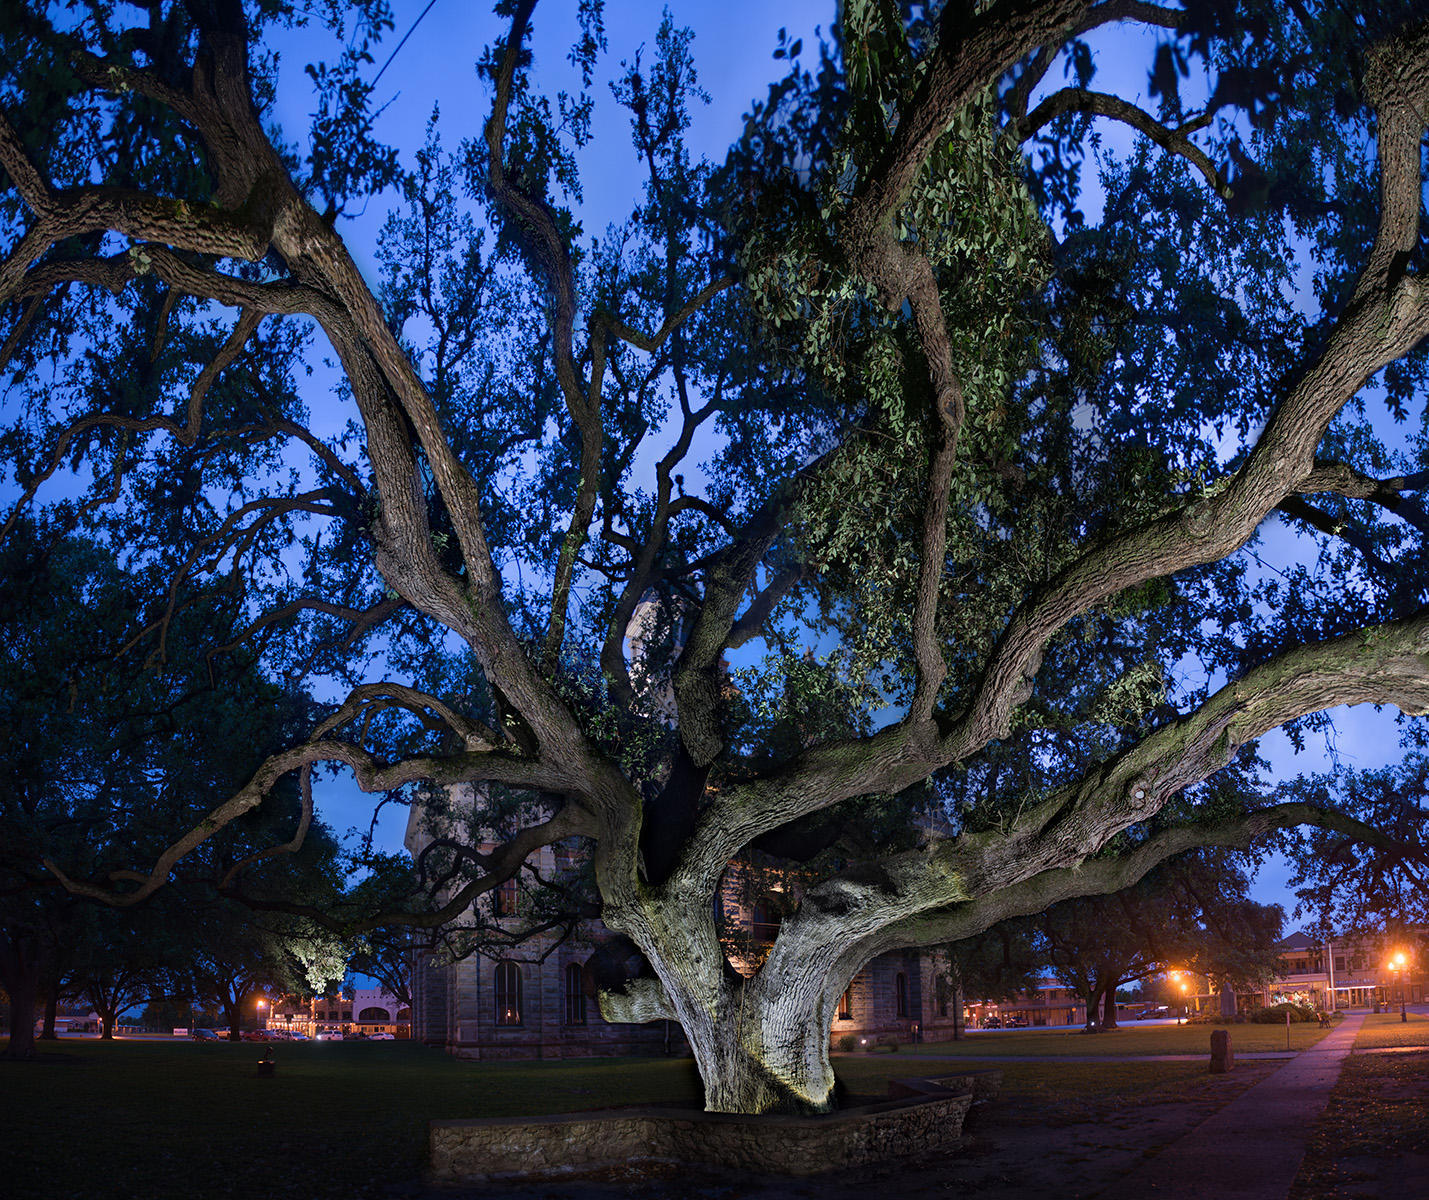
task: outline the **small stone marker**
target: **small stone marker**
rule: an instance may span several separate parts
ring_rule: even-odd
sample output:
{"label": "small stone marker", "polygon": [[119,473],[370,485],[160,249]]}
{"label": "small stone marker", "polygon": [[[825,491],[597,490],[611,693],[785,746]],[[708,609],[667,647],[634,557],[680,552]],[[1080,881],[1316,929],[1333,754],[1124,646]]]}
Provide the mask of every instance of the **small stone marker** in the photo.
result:
{"label": "small stone marker", "polygon": [[1234,1068],[1234,1058],[1229,1030],[1218,1029],[1211,1032],[1211,1056],[1209,1069],[1211,1073],[1228,1073]]}

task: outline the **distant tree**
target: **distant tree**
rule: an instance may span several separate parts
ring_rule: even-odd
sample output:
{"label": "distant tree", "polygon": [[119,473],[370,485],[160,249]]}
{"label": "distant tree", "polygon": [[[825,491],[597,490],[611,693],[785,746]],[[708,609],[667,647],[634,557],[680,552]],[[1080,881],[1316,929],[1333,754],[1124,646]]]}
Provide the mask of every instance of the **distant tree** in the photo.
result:
{"label": "distant tree", "polygon": [[[124,913],[77,898],[46,864],[56,855],[80,878],[100,877],[117,855],[160,853],[177,826],[191,822],[209,809],[213,796],[232,789],[269,753],[301,731],[308,712],[306,698],[265,680],[251,654],[209,663],[185,637],[166,656],[134,609],[131,577],[120,570],[112,553],[89,540],[21,521],[0,546],[0,719],[9,733],[0,742],[0,984],[12,995],[9,1056],[33,1055],[33,1024],[42,1000],[48,1030],[60,997],[87,995],[111,1032],[119,1013],[148,994],[148,979],[179,946],[188,911],[177,900],[199,884],[215,894],[225,880],[239,878],[261,893],[264,873],[285,879],[285,898],[332,900],[336,849],[321,826],[303,854],[275,856],[274,849],[313,825],[307,779],[286,781],[275,806],[231,827],[173,875],[179,892]],[[220,592],[189,597],[175,627],[231,628],[236,612]],[[297,938],[309,924],[286,916]]]}
{"label": "distant tree", "polygon": [[1276,907],[1258,904],[1248,899],[1249,878],[1225,853],[1199,851],[1166,863],[1131,887],[1106,896],[1078,898],[1052,907],[1035,921],[1039,947],[1055,973],[1087,1003],[1088,1026],[1110,1031],[1117,1026],[1117,991],[1122,985],[1143,981],[1175,968],[1216,976],[1225,983],[1234,999],[1234,985],[1275,972],[1283,913]]}
{"label": "distant tree", "polygon": [[960,1040],[963,1034],[963,1011],[969,1001],[1000,1001],[1031,992],[1037,987],[1044,964],[1035,943],[1034,925],[1029,918],[1000,923],[974,937],[944,947],[955,1015],[954,1040]]}
{"label": "distant tree", "polygon": [[1412,753],[1400,764],[1380,769],[1355,771],[1343,768],[1326,777],[1296,779],[1282,786],[1276,798],[1297,802],[1334,804],[1359,818],[1394,832],[1397,848],[1368,850],[1351,839],[1332,831],[1306,830],[1285,838],[1284,846],[1294,868],[1289,886],[1295,889],[1302,910],[1313,917],[1318,935],[1375,934],[1429,924],[1429,871],[1421,853],[1429,847],[1429,758],[1422,750]]}

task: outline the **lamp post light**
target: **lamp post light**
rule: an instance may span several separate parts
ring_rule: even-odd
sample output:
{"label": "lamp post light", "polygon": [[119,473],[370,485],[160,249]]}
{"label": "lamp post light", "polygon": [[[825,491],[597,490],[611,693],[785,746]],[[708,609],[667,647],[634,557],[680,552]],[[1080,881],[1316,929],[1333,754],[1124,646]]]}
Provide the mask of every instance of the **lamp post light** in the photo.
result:
{"label": "lamp post light", "polygon": [[264,1011],[267,1001],[263,998],[259,998],[256,1003],[257,1010],[259,1021],[259,1027],[265,1029],[267,1028]]}
{"label": "lamp post light", "polygon": [[1396,974],[1399,986],[1401,1006],[1401,1021],[1407,1024],[1407,1016],[1405,1002],[1405,974],[1407,967],[1407,960],[1404,951],[1399,951],[1388,962],[1388,968]]}

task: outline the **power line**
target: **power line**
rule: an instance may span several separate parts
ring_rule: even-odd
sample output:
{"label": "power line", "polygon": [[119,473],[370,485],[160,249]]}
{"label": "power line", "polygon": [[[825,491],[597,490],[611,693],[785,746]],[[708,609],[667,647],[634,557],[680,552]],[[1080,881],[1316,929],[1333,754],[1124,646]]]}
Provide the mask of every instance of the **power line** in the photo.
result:
{"label": "power line", "polygon": [[434,6],[437,0],[429,0],[426,6],[413,23],[397,45],[372,81],[374,87],[398,53],[406,43],[421,22]]}

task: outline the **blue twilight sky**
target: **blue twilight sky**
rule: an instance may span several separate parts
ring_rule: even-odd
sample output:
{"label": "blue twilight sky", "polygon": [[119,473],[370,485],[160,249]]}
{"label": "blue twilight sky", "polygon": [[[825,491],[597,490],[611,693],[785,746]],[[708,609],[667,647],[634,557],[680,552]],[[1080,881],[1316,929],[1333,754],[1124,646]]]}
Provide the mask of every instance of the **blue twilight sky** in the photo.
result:
{"label": "blue twilight sky", "polygon": [[[467,0],[436,0],[412,30],[427,0],[396,0],[396,30],[378,50],[371,78],[403,35],[412,32],[381,77],[377,100],[386,105],[378,124],[379,135],[408,152],[419,145],[434,104],[439,105],[447,144],[478,134],[489,110],[490,93],[473,68],[478,55],[505,27],[486,6]],[[776,5],[749,0],[698,0],[670,5],[676,21],[694,30],[693,53],[700,81],[713,103],[693,110],[692,152],[718,160],[741,130],[743,113],[786,68],[771,56],[780,27],[812,46],[816,25],[828,26],[835,12],[832,0],[794,0]],[[592,141],[580,157],[586,199],[580,215],[588,235],[625,218],[639,198],[644,171],[630,148],[627,118],[603,84],[644,45],[652,47],[665,5],[648,0],[626,0],[606,6],[608,49],[599,71]],[[1393,712],[1364,707],[1335,710],[1333,738],[1311,737],[1299,756],[1278,731],[1262,740],[1262,751],[1272,764],[1272,782],[1329,767],[1334,754],[1342,764],[1359,768],[1382,766],[1400,757]],[[535,13],[535,71],[542,90],[576,89],[580,80],[565,58],[576,34],[575,4],[567,0],[544,0]],[[303,65],[314,57],[331,54],[331,44],[321,31],[297,31],[281,44],[281,84],[276,115],[290,140],[305,132],[312,105]],[[1121,30],[1093,41],[1100,89],[1145,102],[1152,33]],[[324,784],[317,795],[321,814],[339,831],[368,823],[371,803],[348,777]],[[375,246],[387,204],[377,200],[339,226],[357,263],[375,280]],[[1256,550],[1268,572],[1286,568],[1314,548],[1272,518]],[[1261,869],[1255,898],[1294,909],[1286,864],[1273,858]],[[392,849],[399,847],[406,811],[392,807],[379,826],[378,842]],[[1125,151],[1132,139],[1124,126],[1098,122],[1107,149]],[[309,396],[318,429],[334,427],[322,419],[320,394]],[[1087,195],[1089,220],[1100,216],[1095,194]],[[1054,67],[1047,85],[1060,86],[1062,73]]]}

